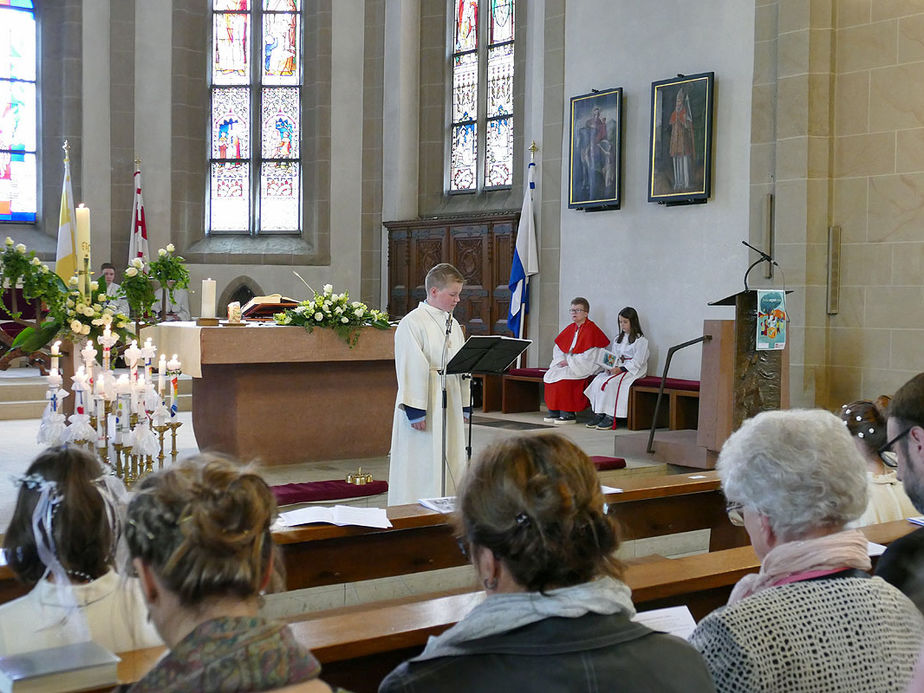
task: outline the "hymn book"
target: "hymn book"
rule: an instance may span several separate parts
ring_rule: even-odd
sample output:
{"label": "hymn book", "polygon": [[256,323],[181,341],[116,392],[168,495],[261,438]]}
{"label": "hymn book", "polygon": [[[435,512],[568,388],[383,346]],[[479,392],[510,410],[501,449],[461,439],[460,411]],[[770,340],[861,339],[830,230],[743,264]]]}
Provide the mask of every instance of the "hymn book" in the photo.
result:
{"label": "hymn book", "polygon": [[298,305],[297,301],[277,293],[265,296],[255,296],[241,308],[241,317],[245,320],[272,320],[275,313],[281,312],[288,308]]}
{"label": "hymn book", "polygon": [[118,682],[117,667],[120,658],[94,641],[75,644],[0,657],[0,693],[25,693],[45,691],[75,691],[113,686]]}

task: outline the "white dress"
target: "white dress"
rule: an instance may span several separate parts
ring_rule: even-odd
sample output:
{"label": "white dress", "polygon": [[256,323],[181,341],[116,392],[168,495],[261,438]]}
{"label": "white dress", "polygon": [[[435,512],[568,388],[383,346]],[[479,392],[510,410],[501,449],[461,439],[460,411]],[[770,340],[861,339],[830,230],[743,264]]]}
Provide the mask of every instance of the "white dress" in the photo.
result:
{"label": "white dress", "polygon": [[875,474],[867,472],[869,484],[869,498],[868,505],[862,516],[855,522],[850,525],[859,527],[915,517],[922,514],[916,510],[905,492],[901,481],[897,479],[896,472],[892,471],[884,474]]}
{"label": "white dress", "polygon": [[[442,428],[442,394],[439,372],[442,361],[448,313],[424,302],[401,320],[395,333],[395,358],[398,387],[393,423],[390,457],[388,505],[414,503],[421,498],[441,496]],[[447,457],[449,464],[446,477],[446,495],[453,495],[465,467],[465,433],[462,407],[469,404],[470,381],[458,375],[447,376]],[[461,348],[465,340],[459,323],[452,318],[447,361]],[[426,428],[422,431],[411,428],[404,406],[426,410]]]}
{"label": "white dress", "polygon": [[617,418],[627,418],[629,392],[630,386],[636,380],[647,375],[649,354],[648,341],[644,336],[640,336],[630,345],[627,334],[621,343],[614,341],[610,350],[617,355],[617,364],[626,368],[627,372],[614,375],[604,372],[597,375],[584,392],[590,401],[593,411]]}
{"label": "white dress", "polygon": [[[114,652],[158,646],[163,644],[153,625],[148,621],[146,608],[137,579],[131,578],[123,582],[115,572],[111,571],[92,582],[69,586],[73,591],[73,598],[87,626],[92,640]],[[47,580],[41,580],[28,594],[0,606],[0,656],[50,648],[82,641],[79,614],[74,628],[68,628],[68,607],[64,606],[55,584]]]}

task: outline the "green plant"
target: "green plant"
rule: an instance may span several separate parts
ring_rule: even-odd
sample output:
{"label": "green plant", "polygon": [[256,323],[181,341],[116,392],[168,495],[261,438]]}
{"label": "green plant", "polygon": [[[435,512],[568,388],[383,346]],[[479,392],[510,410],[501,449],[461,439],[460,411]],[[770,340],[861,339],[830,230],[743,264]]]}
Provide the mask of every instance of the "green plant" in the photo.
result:
{"label": "green plant", "polygon": [[348,292],[334,294],[332,285],[326,284],[321,293],[314,291],[314,298],[300,303],[293,308],[274,315],[275,324],[301,326],[309,333],[316,327],[333,329],[351,348],[357,343],[360,329],[367,326],[379,329],[389,329],[388,314],[368,307],[363,303],[349,300]]}

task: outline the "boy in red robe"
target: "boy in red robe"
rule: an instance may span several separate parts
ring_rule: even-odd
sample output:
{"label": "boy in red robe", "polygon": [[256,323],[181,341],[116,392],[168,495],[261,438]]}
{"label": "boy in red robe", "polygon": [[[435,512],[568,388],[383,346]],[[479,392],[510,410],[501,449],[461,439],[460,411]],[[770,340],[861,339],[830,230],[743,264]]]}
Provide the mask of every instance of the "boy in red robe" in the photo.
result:
{"label": "boy in red robe", "polygon": [[602,369],[597,362],[600,348],[608,348],[610,341],[598,326],[589,319],[589,303],[586,298],[576,297],[571,301],[570,312],[572,323],[560,332],[555,341],[551,365],[544,376],[545,388],[545,401],[549,411],[544,421],[559,424],[576,423],[576,412],[582,411],[590,405],[583,391],[586,378]]}

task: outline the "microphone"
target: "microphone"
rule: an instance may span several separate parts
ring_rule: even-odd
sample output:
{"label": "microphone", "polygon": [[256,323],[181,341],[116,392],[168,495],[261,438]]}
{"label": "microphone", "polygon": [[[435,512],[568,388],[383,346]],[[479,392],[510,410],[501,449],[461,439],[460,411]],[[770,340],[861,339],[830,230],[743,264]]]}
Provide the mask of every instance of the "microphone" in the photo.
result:
{"label": "microphone", "polygon": [[450,335],[452,326],[452,321],[453,315],[451,310],[448,313],[446,325],[446,334],[447,338]]}
{"label": "microphone", "polygon": [[779,266],[777,262],[768,254],[745,241],[743,239],[741,243],[757,253],[766,261],[772,264],[772,265]]}

